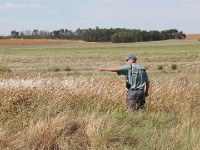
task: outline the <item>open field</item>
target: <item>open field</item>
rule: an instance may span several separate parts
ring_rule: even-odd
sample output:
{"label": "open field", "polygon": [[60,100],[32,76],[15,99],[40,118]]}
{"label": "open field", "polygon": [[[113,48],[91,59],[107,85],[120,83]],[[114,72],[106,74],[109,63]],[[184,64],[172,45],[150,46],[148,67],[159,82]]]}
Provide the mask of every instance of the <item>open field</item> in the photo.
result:
{"label": "open field", "polygon": [[[138,56],[138,62],[145,66],[150,72],[157,72],[159,66],[163,66],[162,72],[171,72],[171,65],[177,65],[177,70],[175,71],[184,72],[187,70],[187,72],[197,72],[199,69],[199,63],[200,57],[199,50],[200,42],[192,40],[192,41],[183,40],[181,41],[172,40],[168,41],[153,42],[139,43],[122,44],[100,43],[87,43],[79,41],[68,41],[64,44],[59,45],[55,44],[50,45],[48,44],[38,45],[12,46],[0,46],[0,61],[4,63],[10,67],[15,73],[16,71],[23,72],[31,72],[29,71],[38,72],[43,72],[47,71],[50,67],[57,67],[63,70],[70,67],[72,71],[70,72],[83,73],[89,73],[87,74],[95,73],[95,68],[100,67],[106,67],[111,66],[115,67],[124,64],[123,57],[129,53],[133,53]],[[30,43],[33,41],[35,40],[31,40]]]}
{"label": "open field", "polygon": [[[196,150],[200,149],[200,81],[199,73],[200,69],[200,41],[196,40],[171,40],[167,41],[122,44],[100,43],[88,43],[80,41],[60,41],[65,44],[59,44],[54,41],[50,44],[45,40],[43,44],[30,44],[4,45],[0,46],[0,138],[0,149],[5,150],[25,150],[29,149],[48,150],[78,150],[97,150],[114,149],[119,150],[157,149],[161,150],[172,149],[176,150],[183,149],[187,149]],[[126,110],[125,101],[125,85],[124,77],[120,77],[113,73],[98,72],[95,68],[102,67],[115,67],[125,64],[123,57],[130,53],[137,55],[139,63],[145,66],[149,75],[151,81],[151,85],[147,101],[145,110],[133,113]]]}

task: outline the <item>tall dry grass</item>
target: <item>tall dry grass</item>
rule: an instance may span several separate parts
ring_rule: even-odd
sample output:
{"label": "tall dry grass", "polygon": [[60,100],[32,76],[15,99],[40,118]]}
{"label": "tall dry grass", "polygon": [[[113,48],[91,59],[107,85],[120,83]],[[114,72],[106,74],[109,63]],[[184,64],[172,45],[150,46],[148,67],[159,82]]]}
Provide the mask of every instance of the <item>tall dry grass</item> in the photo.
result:
{"label": "tall dry grass", "polygon": [[197,76],[196,79],[190,80],[191,76],[188,76],[187,74],[183,74],[178,77],[172,80],[170,79],[154,79],[151,84],[151,91],[152,93],[148,99],[148,109],[153,110],[151,109],[155,109],[161,111],[181,112],[184,113],[190,111],[192,104],[192,109],[197,110],[199,110],[199,107],[200,81]]}
{"label": "tall dry grass", "polygon": [[60,149],[91,149],[93,150],[102,149],[174,149],[178,148],[199,149],[200,147],[199,143],[200,137],[199,124],[200,102],[199,104],[200,92],[199,78],[191,81],[189,76],[184,74],[174,79],[157,79],[153,78],[151,82],[150,95],[147,99],[147,102],[145,111],[134,113],[126,111],[125,100],[124,78],[113,79],[108,77],[85,77],[81,76],[73,77],[47,77],[41,76],[29,77],[17,76],[19,77],[10,76],[0,78],[0,149],[41,149],[45,150]]}

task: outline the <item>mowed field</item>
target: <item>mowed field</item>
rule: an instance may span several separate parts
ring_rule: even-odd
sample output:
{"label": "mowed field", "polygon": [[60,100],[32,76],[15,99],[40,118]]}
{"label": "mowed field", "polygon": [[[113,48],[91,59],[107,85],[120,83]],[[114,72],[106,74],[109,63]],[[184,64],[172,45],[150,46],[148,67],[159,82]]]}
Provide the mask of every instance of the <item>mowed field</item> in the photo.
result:
{"label": "mowed field", "polygon": [[[194,40],[174,40],[120,44],[106,43],[89,43],[81,41],[59,40],[13,40],[0,40],[0,149],[16,149],[25,150],[29,149],[74,150],[87,150],[124,149],[129,150],[148,149],[153,150],[157,149],[161,150],[170,149],[192,149],[196,150],[200,149],[200,80],[200,42],[198,39]],[[124,57],[129,53],[134,54],[138,57],[138,63],[145,67],[149,75],[151,84],[150,88],[149,95],[146,99],[146,108],[137,112],[131,112],[126,109],[125,99],[126,99],[125,81],[124,77],[120,77],[116,73],[104,72],[99,72],[96,68],[103,67],[117,67],[126,64]]]}
{"label": "mowed field", "polygon": [[[94,73],[97,67],[107,67],[111,66],[115,67],[119,65],[123,65],[124,63],[123,59],[127,54],[132,53],[138,56],[138,62],[145,66],[148,71],[153,72],[172,72],[171,65],[177,66],[176,72],[185,72],[186,69],[188,73],[189,72],[197,72],[199,65],[199,40],[173,40],[153,42],[130,43],[128,44],[99,43],[92,42],[90,43],[81,41],[59,40],[21,40],[12,39],[10,40],[0,40],[0,49],[1,51],[0,56],[1,61],[7,65],[12,69],[10,70],[21,72],[21,71],[28,72],[33,71],[40,72],[44,72],[53,67],[60,68],[60,72],[68,68],[77,73]],[[157,69],[162,66],[162,69]]]}

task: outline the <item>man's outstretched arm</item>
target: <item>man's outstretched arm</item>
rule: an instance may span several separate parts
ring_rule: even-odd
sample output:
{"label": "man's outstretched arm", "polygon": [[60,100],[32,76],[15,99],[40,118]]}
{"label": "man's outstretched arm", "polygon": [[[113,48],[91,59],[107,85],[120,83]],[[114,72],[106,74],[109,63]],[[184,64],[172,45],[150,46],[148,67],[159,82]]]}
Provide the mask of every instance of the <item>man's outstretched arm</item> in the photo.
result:
{"label": "man's outstretched arm", "polygon": [[117,72],[118,70],[118,68],[98,68],[99,71],[104,71]]}

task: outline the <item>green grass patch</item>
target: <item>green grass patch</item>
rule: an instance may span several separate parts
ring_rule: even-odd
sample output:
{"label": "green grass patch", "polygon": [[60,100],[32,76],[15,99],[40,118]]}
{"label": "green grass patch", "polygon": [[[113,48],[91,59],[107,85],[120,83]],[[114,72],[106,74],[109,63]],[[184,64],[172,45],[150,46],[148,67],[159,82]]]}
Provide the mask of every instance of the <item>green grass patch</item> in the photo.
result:
{"label": "green grass patch", "polygon": [[51,72],[57,72],[61,70],[59,67],[55,66],[48,68],[48,71]]}
{"label": "green grass patch", "polygon": [[10,73],[11,71],[11,70],[8,66],[4,64],[0,64],[0,71],[1,75],[3,73]]}
{"label": "green grass patch", "polygon": [[159,65],[158,68],[158,70],[163,70],[164,66],[163,68],[163,65]]}
{"label": "green grass patch", "polygon": [[172,64],[171,66],[172,70],[177,70],[178,66],[177,68],[177,64]]}
{"label": "green grass patch", "polygon": [[72,70],[71,67],[67,66],[64,68],[64,71],[71,71]]}

